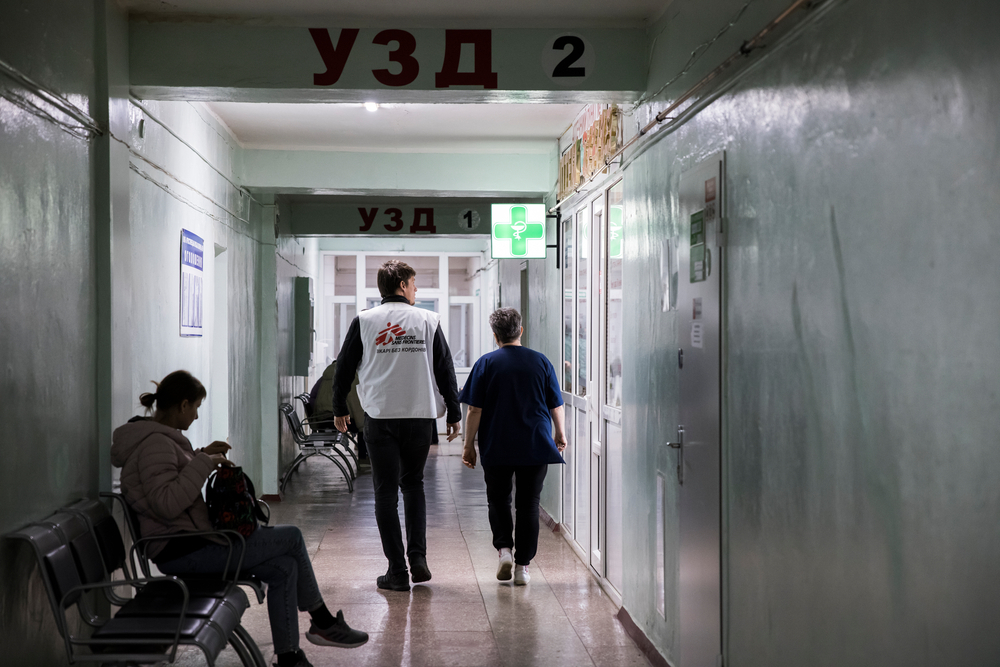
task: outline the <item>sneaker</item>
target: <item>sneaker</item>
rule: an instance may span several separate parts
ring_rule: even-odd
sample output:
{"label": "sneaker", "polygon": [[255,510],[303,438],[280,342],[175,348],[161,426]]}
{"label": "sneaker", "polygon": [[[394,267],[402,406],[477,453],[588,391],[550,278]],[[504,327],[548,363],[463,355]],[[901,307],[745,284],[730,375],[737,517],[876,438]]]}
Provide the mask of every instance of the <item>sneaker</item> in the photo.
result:
{"label": "sneaker", "polygon": [[530,580],[530,576],[528,572],[528,566],[517,564],[514,570],[514,584],[521,586],[528,584]]}
{"label": "sneaker", "polygon": [[498,551],[499,557],[499,562],[496,577],[498,581],[507,581],[511,579],[511,571],[513,567],[513,559],[511,551],[509,548],[503,548]]}
{"label": "sneaker", "polygon": [[[367,633],[350,628],[344,619],[342,610],[338,610],[333,626],[325,629],[318,628],[314,623],[310,623],[310,628],[306,635],[306,639],[315,645],[347,648],[355,648],[363,645],[368,641],[369,637]],[[306,661],[305,666],[311,667]],[[303,653],[302,660],[306,659]]]}
{"label": "sneaker", "polygon": [[411,578],[413,583],[420,583],[428,581],[433,577],[427,565],[425,557],[417,557],[410,560],[410,570]]}
{"label": "sneaker", "polygon": [[386,575],[382,575],[377,578],[377,588],[382,589],[396,591],[410,591],[410,586],[407,573],[399,575],[393,575],[387,571]]}

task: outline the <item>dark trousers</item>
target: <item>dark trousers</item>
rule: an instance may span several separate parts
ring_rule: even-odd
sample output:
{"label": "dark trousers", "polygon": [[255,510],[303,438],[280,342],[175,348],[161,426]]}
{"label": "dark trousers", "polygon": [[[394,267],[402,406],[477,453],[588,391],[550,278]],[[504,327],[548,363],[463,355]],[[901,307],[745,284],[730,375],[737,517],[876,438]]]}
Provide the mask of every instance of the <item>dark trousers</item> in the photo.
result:
{"label": "dark trousers", "polygon": [[[375,499],[375,514],[385,556],[389,560],[389,573],[406,575],[407,571],[406,556],[412,560],[416,557],[426,558],[426,505],[423,483],[423,472],[436,423],[435,419],[375,419],[368,417],[365,423],[365,437],[372,471]],[[398,498],[400,489],[403,496],[406,542],[405,554],[398,514]]]}
{"label": "dark trousers", "polygon": [[[548,466],[544,464],[532,466],[483,466],[489,511],[489,519],[493,535],[493,544],[496,549],[517,547],[514,555],[515,563],[527,566],[536,554],[538,544],[540,495]],[[511,512],[510,501],[512,486],[515,490],[516,529]]]}

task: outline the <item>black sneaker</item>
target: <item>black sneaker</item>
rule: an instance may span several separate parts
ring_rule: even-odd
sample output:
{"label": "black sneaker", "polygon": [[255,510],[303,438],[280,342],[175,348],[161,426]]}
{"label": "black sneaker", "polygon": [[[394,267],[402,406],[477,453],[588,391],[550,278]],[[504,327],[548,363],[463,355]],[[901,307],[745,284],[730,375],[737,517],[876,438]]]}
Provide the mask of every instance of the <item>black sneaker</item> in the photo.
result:
{"label": "black sneaker", "polygon": [[410,587],[407,574],[395,575],[388,572],[384,575],[377,577],[377,588],[396,591],[409,591]]}
{"label": "black sneaker", "polygon": [[410,560],[410,572],[413,583],[420,583],[428,581],[433,577],[427,565],[425,557],[417,557]]}
{"label": "black sneaker", "polygon": [[334,623],[329,628],[323,629],[318,628],[314,623],[310,623],[310,628],[306,635],[306,639],[315,645],[347,648],[355,648],[363,645],[368,641],[369,637],[367,633],[350,628],[344,619],[342,611],[338,610]]}

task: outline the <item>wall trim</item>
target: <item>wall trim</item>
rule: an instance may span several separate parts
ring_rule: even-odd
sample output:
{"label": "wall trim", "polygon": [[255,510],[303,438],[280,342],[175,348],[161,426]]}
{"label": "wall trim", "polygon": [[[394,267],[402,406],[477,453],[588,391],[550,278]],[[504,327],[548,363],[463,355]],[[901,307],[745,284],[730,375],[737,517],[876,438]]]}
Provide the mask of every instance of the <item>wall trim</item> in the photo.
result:
{"label": "wall trim", "polygon": [[621,624],[626,633],[634,642],[653,667],[673,667],[666,659],[656,648],[643,631],[633,620],[623,605],[620,607],[616,617]]}
{"label": "wall trim", "polygon": [[543,507],[539,507],[539,519],[555,533],[561,533],[560,524],[553,519]]}

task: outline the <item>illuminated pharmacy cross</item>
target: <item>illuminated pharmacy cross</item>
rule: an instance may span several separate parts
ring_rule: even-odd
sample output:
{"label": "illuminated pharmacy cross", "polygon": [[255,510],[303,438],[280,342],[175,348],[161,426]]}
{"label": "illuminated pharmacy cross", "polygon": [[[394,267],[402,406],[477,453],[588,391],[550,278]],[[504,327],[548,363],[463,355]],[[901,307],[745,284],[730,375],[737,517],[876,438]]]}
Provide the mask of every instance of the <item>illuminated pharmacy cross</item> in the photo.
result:
{"label": "illuminated pharmacy cross", "polygon": [[499,223],[494,228],[494,237],[500,239],[511,239],[511,255],[525,255],[527,251],[527,239],[544,238],[544,227],[541,223],[526,223],[526,208],[521,206],[511,207],[511,223]]}

